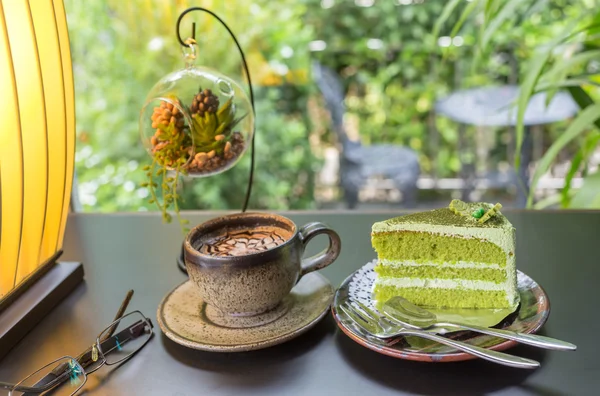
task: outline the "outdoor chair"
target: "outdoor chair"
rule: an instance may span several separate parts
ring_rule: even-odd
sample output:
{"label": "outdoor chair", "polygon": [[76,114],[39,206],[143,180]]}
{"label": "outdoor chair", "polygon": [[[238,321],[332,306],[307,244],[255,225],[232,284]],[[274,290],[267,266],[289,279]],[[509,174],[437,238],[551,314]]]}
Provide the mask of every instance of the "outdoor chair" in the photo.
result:
{"label": "outdoor chair", "polygon": [[365,185],[369,178],[380,176],[393,181],[395,187],[399,189],[402,195],[403,204],[407,207],[415,207],[417,198],[417,182],[420,172],[420,168],[417,154],[413,150],[400,146],[388,144],[382,144],[363,146],[360,141],[354,141],[349,138],[343,124],[343,117],[345,112],[344,99],[345,95],[340,79],[334,71],[315,61],[312,68],[315,80],[325,100],[327,108],[330,113],[333,129],[341,146],[340,161],[340,183],[344,193],[345,202],[350,209],[355,208],[358,202],[358,194],[361,187]]}

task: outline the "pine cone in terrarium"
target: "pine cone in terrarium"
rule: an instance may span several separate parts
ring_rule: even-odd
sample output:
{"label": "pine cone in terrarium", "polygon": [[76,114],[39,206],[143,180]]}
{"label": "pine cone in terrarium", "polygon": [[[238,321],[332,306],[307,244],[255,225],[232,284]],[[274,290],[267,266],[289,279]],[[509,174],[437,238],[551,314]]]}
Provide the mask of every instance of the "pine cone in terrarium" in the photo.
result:
{"label": "pine cone in terrarium", "polygon": [[219,99],[210,89],[206,89],[202,90],[200,89],[198,93],[194,97],[192,102],[191,109],[192,115],[197,114],[203,117],[206,112],[211,113],[216,113],[219,107]]}
{"label": "pine cone in terrarium", "polygon": [[195,96],[191,108],[193,116],[192,121],[193,125],[192,132],[195,148],[195,156],[189,169],[198,172],[210,172],[223,166],[229,161],[235,158],[243,151],[244,143],[242,135],[232,130],[244,116],[236,119],[236,108],[231,98],[221,106],[218,106],[218,99],[213,98],[210,90],[205,90]]}

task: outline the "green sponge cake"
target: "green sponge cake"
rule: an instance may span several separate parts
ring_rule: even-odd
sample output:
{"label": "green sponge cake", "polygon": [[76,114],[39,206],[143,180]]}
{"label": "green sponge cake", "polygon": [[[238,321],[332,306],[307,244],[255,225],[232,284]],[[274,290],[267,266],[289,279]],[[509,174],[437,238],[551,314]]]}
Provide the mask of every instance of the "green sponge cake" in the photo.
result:
{"label": "green sponge cake", "polygon": [[516,286],[515,247],[515,230],[510,222],[498,211],[502,206],[483,203],[466,203],[454,199],[449,207],[435,210],[407,215],[376,223],[372,227],[372,244],[378,255],[378,263],[375,269],[377,276],[373,289],[375,300],[383,302],[394,296],[401,296],[418,305],[433,307],[464,308],[515,308],[519,302]]}

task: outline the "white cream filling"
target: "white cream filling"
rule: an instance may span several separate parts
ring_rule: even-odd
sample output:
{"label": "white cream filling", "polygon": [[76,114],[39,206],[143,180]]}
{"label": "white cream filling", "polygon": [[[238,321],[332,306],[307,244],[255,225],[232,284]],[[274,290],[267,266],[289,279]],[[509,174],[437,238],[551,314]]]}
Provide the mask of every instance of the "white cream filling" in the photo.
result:
{"label": "white cream filling", "polygon": [[433,288],[454,289],[480,290],[491,291],[503,291],[507,289],[507,284],[505,283],[498,284],[494,282],[477,280],[436,279],[418,278],[405,278],[383,277],[378,277],[375,282],[375,285],[388,286],[392,286],[400,288],[419,287]]}
{"label": "white cream filling", "polygon": [[469,269],[502,269],[499,264],[495,264],[476,262],[469,262],[461,261],[454,263],[449,262],[437,263],[418,263],[413,260],[399,260],[379,259],[378,263],[384,266],[395,268],[404,266],[419,267],[423,266],[428,267],[454,268]]}

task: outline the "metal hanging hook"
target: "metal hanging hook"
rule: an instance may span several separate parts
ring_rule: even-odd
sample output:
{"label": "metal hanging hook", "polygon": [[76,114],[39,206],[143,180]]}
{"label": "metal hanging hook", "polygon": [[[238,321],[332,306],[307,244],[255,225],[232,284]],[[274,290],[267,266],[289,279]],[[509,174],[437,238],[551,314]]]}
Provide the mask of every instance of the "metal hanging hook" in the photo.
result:
{"label": "metal hanging hook", "polygon": [[[254,96],[251,78],[245,55],[235,35],[226,23],[218,16],[213,12],[202,7],[190,7],[181,13],[177,20],[176,27],[176,35],[179,42],[182,46],[186,47],[188,46],[181,37],[180,32],[180,25],[184,16],[190,12],[195,11],[202,11],[209,14],[219,21],[228,32],[235,43],[241,57],[245,74],[248,81],[249,96],[251,104],[253,115],[256,115],[255,109]],[[255,159],[255,128],[252,133],[251,146],[251,161],[247,189],[246,194],[242,209],[242,213],[246,211],[248,206],[252,190],[252,186],[254,177]],[[184,259],[184,249],[182,245],[180,253],[177,258],[177,264],[180,270],[187,274]],[[196,26],[196,22],[192,22],[192,29],[191,38],[195,40]]]}
{"label": "metal hanging hook", "polygon": [[[190,7],[181,13],[177,19],[176,28],[176,35],[179,42],[183,47],[188,47],[188,44],[181,38],[180,29],[181,22],[184,16],[193,11],[202,11],[209,14],[221,23],[221,24],[228,32],[235,43],[241,57],[245,74],[248,81],[249,96],[251,104],[253,115],[256,116],[255,107],[253,88],[249,69],[244,52],[235,35],[226,23],[215,13],[203,7]],[[254,175],[255,161],[255,129],[252,134],[251,145],[251,160],[249,177],[246,195],[242,209],[242,212],[246,212],[251,194]],[[195,40],[196,27],[196,23],[193,21],[191,38]]]}

